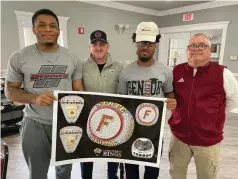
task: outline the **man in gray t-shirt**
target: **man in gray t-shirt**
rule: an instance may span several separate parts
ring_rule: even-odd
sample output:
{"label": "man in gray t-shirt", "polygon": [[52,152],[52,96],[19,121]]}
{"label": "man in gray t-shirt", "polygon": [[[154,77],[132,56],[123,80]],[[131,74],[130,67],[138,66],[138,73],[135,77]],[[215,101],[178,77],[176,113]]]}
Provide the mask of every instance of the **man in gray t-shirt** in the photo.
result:
{"label": "man in gray t-shirt", "polygon": [[[22,147],[24,156],[29,169],[29,179],[47,179],[47,175],[50,162],[51,154],[52,128],[53,109],[52,102],[56,99],[53,95],[53,90],[83,90],[82,79],[82,65],[80,60],[75,56],[71,55],[67,49],[59,46],[57,43],[58,36],[60,31],[58,18],[53,12],[47,9],[40,9],[32,16],[33,32],[37,38],[37,43],[24,48],[13,53],[10,58],[8,65],[8,70],[6,78],[6,94],[10,100],[25,104],[24,115],[21,128]],[[56,179],[70,179],[71,175],[72,165],[56,166]],[[24,90],[19,89],[23,83]]]}
{"label": "man in gray t-shirt", "polygon": [[143,96],[148,96],[165,97],[165,95],[163,94],[169,93],[173,91],[172,81],[173,79],[172,74],[168,67],[164,65],[160,62],[156,60],[150,65],[152,66],[140,66],[138,62],[136,61],[129,65],[122,71],[120,75],[120,79],[119,92],[122,94],[134,95]]}
{"label": "man in gray t-shirt", "polygon": [[[137,27],[136,33],[132,35],[133,42],[136,42],[138,60],[129,65],[125,68],[122,71],[119,78],[119,88],[118,90],[120,94],[136,95],[143,96],[147,96],[164,97],[168,98],[167,101],[167,109],[171,110],[176,108],[176,100],[169,98],[174,98],[172,82],[172,72],[164,65],[158,61],[153,59],[156,47],[156,43],[158,43],[160,38],[157,25],[153,22],[141,22]],[[125,164],[126,173],[126,177],[130,179],[139,179],[139,166],[131,164]],[[157,179],[159,175],[159,170],[160,169],[146,166],[145,168],[144,179]]]}

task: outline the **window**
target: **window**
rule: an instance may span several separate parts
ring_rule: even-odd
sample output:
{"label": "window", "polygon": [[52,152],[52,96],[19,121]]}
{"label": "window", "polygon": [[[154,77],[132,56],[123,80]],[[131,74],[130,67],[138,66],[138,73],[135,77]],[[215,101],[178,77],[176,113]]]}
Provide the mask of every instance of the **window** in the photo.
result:
{"label": "window", "polygon": [[[36,43],[36,38],[32,31],[32,24],[31,19],[33,15],[33,13],[20,11],[13,11],[15,12],[18,25],[19,38],[20,42],[20,48],[23,48],[29,45]],[[58,16],[60,26],[61,32],[60,30],[60,35],[58,39],[58,44],[67,48],[68,47],[67,40],[67,22],[69,18],[68,17],[64,17]]]}
{"label": "window", "polygon": [[172,39],[169,39],[168,57],[167,64],[168,66],[173,67],[178,64],[183,63],[186,58],[186,50],[187,40],[185,39],[176,39],[170,38]]}

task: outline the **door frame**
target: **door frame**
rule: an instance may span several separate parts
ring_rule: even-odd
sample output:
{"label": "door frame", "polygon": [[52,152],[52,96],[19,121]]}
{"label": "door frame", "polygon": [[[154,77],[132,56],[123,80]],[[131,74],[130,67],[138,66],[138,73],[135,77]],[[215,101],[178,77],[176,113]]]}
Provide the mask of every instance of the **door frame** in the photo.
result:
{"label": "door frame", "polygon": [[[159,44],[159,52],[158,54],[160,57],[162,52],[163,54],[163,46],[165,42],[164,41],[163,36],[165,36],[165,34],[175,33],[188,32],[204,30],[213,30],[218,29],[222,30],[222,36],[220,53],[219,60],[219,64],[223,65],[224,52],[226,43],[227,31],[230,21],[219,21],[221,22],[217,22],[201,23],[188,25],[174,26],[169,27],[159,28],[159,31],[161,35],[161,40]],[[165,64],[166,64],[166,61],[162,60],[161,62]],[[159,57],[158,58],[159,60]]]}

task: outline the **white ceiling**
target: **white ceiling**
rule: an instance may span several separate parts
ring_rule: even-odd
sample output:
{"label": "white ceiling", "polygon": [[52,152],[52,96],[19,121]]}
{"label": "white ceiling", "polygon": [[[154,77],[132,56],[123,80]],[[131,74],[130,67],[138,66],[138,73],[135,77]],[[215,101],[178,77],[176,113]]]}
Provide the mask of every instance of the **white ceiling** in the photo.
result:
{"label": "white ceiling", "polygon": [[199,1],[195,0],[193,1],[113,1],[116,2],[131,5],[144,8],[151,9],[159,11],[161,11],[176,8],[192,5],[204,3],[210,2],[208,1]]}
{"label": "white ceiling", "polygon": [[116,1],[112,0],[102,1],[92,1],[90,0],[86,1],[80,0],[76,0],[86,3],[94,4],[102,6],[107,7],[129,11],[138,13],[151,15],[156,16],[163,16],[181,13],[206,9],[208,9],[227,6],[236,5],[238,4],[237,0],[232,1],[228,0],[222,0],[224,1],[218,0],[203,1],[195,0],[185,1],[173,0],[175,1],[167,0],[161,1],[157,0],[151,1],[129,1],[121,0],[123,1],[118,0]]}

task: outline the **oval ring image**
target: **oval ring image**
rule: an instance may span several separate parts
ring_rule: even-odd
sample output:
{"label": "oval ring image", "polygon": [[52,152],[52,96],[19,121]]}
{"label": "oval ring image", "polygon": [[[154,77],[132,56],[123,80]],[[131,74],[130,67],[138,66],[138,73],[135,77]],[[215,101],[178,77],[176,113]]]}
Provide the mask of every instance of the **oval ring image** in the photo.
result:
{"label": "oval ring image", "polygon": [[140,125],[147,126],[151,126],[155,124],[158,120],[159,114],[159,110],[157,106],[151,103],[143,103],[139,105],[136,110],[136,120]]}
{"label": "oval ring image", "polygon": [[117,146],[128,141],[131,136],[132,136],[134,128],[134,121],[133,117],[129,111],[123,106],[120,104],[112,102],[104,101],[99,103],[98,103],[94,106],[90,112],[87,123],[87,133],[90,139],[94,142],[101,145],[106,146],[112,147],[113,146]]}

